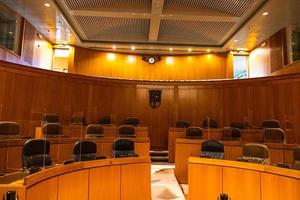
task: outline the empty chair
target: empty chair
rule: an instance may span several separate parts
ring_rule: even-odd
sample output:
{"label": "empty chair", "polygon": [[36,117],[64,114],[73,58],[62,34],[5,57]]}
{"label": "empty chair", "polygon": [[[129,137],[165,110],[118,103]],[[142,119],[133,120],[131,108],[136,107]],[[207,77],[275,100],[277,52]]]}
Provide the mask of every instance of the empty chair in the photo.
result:
{"label": "empty chair", "polygon": [[186,121],[183,121],[181,120],[176,122],[176,127],[179,128],[186,128],[190,127],[190,122]]}
{"label": "empty chair", "polygon": [[220,159],[224,159],[224,144],[216,140],[208,140],[204,142],[203,142],[201,146],[201,152],[200,157],[209,158]]}
{"label": "empty chair", "polygon": [[263,121],[262,126],[264,128],[280,128],[281,126],[280,125],[280,121],[279,120],[275,120],[271,119],[273,120],[267,120]]}
{"label": "empty chair", "polygon": [[71,122],[73,124],[82,125],[86,125],[86,120],[84,116],[76,115],[72,115]]}
{"label": "empty chair", "polygon": [[5,121],[4,122],[0,122],[0,138],[15,138],[19,136],[20,134],[20,128],[19,124],[15,122]]}
{"label": "empty chair", "polygon": [[243,129],[247,128],[248,126],[247,122],[231,122],[230,125],[230,127],[234,128]]}
{"label": "empty chair", "polygon": [[86,131],[86,135],[89,137],[104,137],[104,129],[102,125],[96,124],[90,124],[89,126],[88,124]]}
{"label": "empty chair", "polygon": [[132,140],[126,139],[118,139],[114,142],[113,147],[113,156],[114,158],[131,157],[135,157],[137,156],[134,151],[134,142]]}
{"label": "empty chair", "polygon": [[43,123],[58,123],[59,121],[59,116],[56,114],[44,114],[43,117],[43,121],[42,119]]}
{"label": "empty chair", "polygon": [[124,123],[124,125],[139,126],[140,123],[138,118],[132,117],[130,117],[126,119]]}
{"label": "empty chair", "polygon": [[226,140],[240,140],[241,138],[241,132],[239,128],[229,127],[224,127],[223,132],[223,139]]}
{"label": "empty chair", "polygon": [[112,122],[111,121],[111,117],[109,116],[105,116],[101,118],[100,117],[99,124],[111,124]]}
{"label": "empty chair", "polygon": [[286,134],[285,133],[281,128],[265,128],[263,134],[264,132],[264,142],[269,143],[285,143]]}
{"label": "empty chair", "polygon": [[293,154],[294,161],[292,167],[292,168],[296,170],[300,170],[300,146],[299,146],[295,148]]}
{"label": "empty chair", "polygon": [[118,130],[119,136],[120,137],[135,137],[135,128],[131,125],[124,125],[120,126]]}
{"label": "empty chair", "polygon": [[237,160],[241,161],[254,163],[263,164],[270,164],[270,154],[268,149],[267,146],[266,146],[262,144],[248,143],[250,144],[245,144],[243,147],[243,156]]}
{"label": "empty chair", "polygon": [[42,126],[42,132],[45,137],[58,137],[62,135],[62,126],[58,123],[47,123]]}
{"label": "empty chair", "polygon": [[218,125],[216,121],[212,119],[209,118],[208,120],[207,118],[203,120],[202,127],[205,128],[218,128]]}
{"label": "empty chair", "polygon": [[104,156],[98,157],[97,154],[97,147],[96,143],[95,143],[91,141],[79,141],[75,143],[73,150],[73,161],[76,162],[94,160],[101,159],[105,159],[105,157]]}
{"label": "empty chair", "polygon": [[199,127],[190,127],[186,129],[186,138],[191,139],[201,139],[203,135],[203,132],[201,128]]}
{"label": "empty chair", "polygon": [[22,165],[23,169],[28,169],[34,166],[40,167],[52,165],[52,163],[50,155],[50,145],[49,141],[41,139],[32,139],[27,141],[26,141],[23,147],[22,156]]}

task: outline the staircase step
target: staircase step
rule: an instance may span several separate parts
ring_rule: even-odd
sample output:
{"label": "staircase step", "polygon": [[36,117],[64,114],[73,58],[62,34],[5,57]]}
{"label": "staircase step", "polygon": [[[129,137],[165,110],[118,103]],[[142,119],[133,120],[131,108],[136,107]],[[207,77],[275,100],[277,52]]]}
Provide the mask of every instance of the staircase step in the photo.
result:
{"label": "staircase step", "polygon": [[161,156],[157,156],[155,157],[151,157],[151,161],[154,162],[168,162],[169,158],[168,160],[168,156],[164,157],[166,156],[160,157]]}

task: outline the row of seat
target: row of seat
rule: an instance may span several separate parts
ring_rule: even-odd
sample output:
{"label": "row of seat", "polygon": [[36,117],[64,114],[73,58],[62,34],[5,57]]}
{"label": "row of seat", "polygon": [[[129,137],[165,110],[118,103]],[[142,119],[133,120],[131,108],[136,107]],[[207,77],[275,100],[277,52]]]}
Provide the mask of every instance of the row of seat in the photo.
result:
{"label": "row of seat", "polygon": [[[243,148],[242,157],[238,158],[237,161],[256,163],[261,164],[265,164],[269,165],[270,163],[270,153],[268,147],[262,144],[251,143],[243,145]],[[201,152],[200,156],[204,158],[224,159],[225,158],[224,151],[224,145],[222,142],[215,140],[208,140],[204,142],[203,142],[201,146]],[[298,170],[300,170],[300,146],[296,147],[294,150],[293,158],[294,156],[294,162],[291,168]],[[279,162],[278,166],[283,167],[288,167],[289,169],[289,166]]]}
{"label": "row of seat", "polygon": [[[48,140],[40,139],[31,139],[26,141],[23,147],[22,156],[22,166],[24,170],[29,169],[33,167],[39,167],[48,166],[52,165],[52,161],[50,155],[50,143]],[[94,160],[107,158],[103,156],[97,156],[97,146],[95,142],[89,141],[79,141],[74,144],[73,151],[73,161],[67,161],[67,163]],[[139,156],[135,154],[134,147],[134,142],[129,139],[122,138],[115,140],[113,144],[112,155],[113,158],[130,157],[134,157]]]}
{"label": "row of seat", "polygon": [[[262,123],[261,129],[262,128],[281,128],[279,120],[272,119],[270,120],[264,120]],[[217,128],[219,127],[217,121],[213,119],[209,118],[207,118],[203,120],[201,128]],[[246,122],[231,122],[230,125],[230,127],[241,129],[244,129],[248,127],[248,123]],[[191,123],[188,121],[180,120],[176,122],[176,127],[179,128],[187,128],[191,126]]]}
{"label": "row of seat", "polygon": [[[286,135],[285,131],[280,128],[265,128],[263,131],[263,137],[264,141],[261,142],[272,143],[285,143],[286,139]],[[225,127],[223,130],[223,140],[241,140],[241,131],[239,128],[231,127]],[[202,139],[203,135],[203,129],[199,127],[190,127],[186,129],[186,138],[191,139]]]}

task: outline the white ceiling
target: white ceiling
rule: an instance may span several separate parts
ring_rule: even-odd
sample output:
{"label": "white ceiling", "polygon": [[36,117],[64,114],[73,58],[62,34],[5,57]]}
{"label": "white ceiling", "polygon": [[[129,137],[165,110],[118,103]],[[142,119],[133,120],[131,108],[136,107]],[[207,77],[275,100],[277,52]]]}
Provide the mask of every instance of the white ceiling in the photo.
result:
{"label": "white ceiling", "polygon": [[[117,48],[113,51],[132,53],[131,46],[136,46],[135,53],[166,54],[197,54],[208,50],[219,52],[240,48],[252,49],[268,37],[283,27],[299,22],[300,0],[37,0],[0,0],[21,14],[49,39],[54,44],[66,43],[100,50],[111,51],[114,44]],[[46,8],[43,3],[50,3],[52,7]],[[264,11],[270,12],[268,16],[261,16]],[[174,48],[171,53],[168,48]],[[187,52],[190,47],[193,52]]]}

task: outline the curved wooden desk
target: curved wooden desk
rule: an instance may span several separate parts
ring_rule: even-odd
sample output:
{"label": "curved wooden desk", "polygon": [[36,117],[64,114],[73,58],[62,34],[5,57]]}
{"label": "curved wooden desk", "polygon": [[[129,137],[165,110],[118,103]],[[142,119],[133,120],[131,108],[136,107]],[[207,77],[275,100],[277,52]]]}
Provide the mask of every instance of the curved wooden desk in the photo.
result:
{"label": "curved wooden desk", "polygon": [[123,158],[121,159],[108,159],[95,161],[81,162],[68,165],[62,165],[47,169],[32,175],[28,176],[23,179],[17,180],[8,184],[0,184],[0,197],[2,198],[7,191],[16,191],[20,200],[65,200],[69,199],[76,200],[97,200],[101,199],[114,200],[136,200],[141,199],[150,200],[151,196],[150,163],[150,158]]}
{"label": "curved wooden desk", "polygon": [[[201,143],[206,140],[192,139],[176,139],[175,167],[175,174],[177,178],[180,183],[187,183],[188,179],[188,160],[190,156],[200,156],[201,148]],[[282,144],[268,143],[264,144],[269,148],[270,153],[270,157],[271,163],[282,163],[293,164],[293,149],[298,145],[294,144]],[[220,141],[224,144],[225,158],[227,160],[235,160],[242,156],[242,147],[245,143],[238,141]]]}
{"label": "curved wooden desk", "polygon": [[189,190],[189,200],[208,199],[215,200],[222,193],[228,194],[232,200],[297,200],[300,198],[300,171],[293,170],[264,165],[232,161],[208,159],[191,157],[189,160],[188,170],[189,174],[188,178]]}

